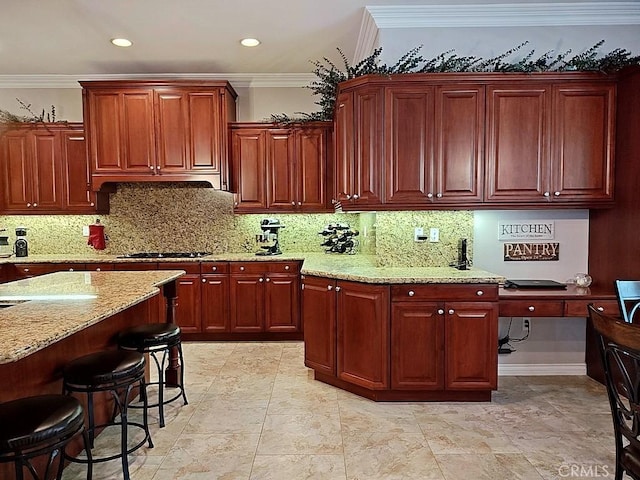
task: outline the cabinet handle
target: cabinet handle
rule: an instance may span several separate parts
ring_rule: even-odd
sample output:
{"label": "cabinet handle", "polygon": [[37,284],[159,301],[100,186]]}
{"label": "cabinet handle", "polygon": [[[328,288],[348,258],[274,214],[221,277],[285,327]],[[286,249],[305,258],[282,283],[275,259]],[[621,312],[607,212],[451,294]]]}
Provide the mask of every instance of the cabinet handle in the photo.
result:
{"label": "cabinet handle", "polygon": [[433,195],[430,191],[427,195],[428,198],[433,198]]}
{"label": "cabinet handle", "polygon": [[201,279],[202,284],[203,283],[206,283],[206,279],[202,278],[204,279]]}
{"label": "cabinet handle", "polygon": [[415,294],[415,292],[410,290],[408,293],[408,296],[413,297]]}
{"label": "cabinet handle", "polygon": [[597,310],[601,312],[605,311],[604,310],[604,307],[600,306],[596,307]]}
{"label": "cabinet handle", "polygon": [[101,269],[102,268],[98,267],[96,269],[97,272],[101,271]]}
{"label": "cabinet handle", "polygon": [[337,286],[335,288],[336,292],[339,292],[341,289],[341,287]]}
{"label": "cabinet handle", "polygon": [[448,312],[449,315],[451,315],[455,313],[454,309],[449,309]]}
{"label": "cabinet handle", "polygon": [[328,291],[330,291],[334,288],[333,287],[332,285],[328,285],[327,288]]}
{"label": "cabinet handle", "polygon": [[261,277],[258,281],[261,283],[264,281],[263,277],[262,279]]}
{"label": "cabinet handle", "polygon": [[28,272],[27,273],[31,270],[29,268],[25,268],[24,271],[24,272]]}
{"label": "cabinet handle", "polygon": [[289,265],[285,265],[284,269],[287,270],[291,269],[290,268],[290,266]]}
{"label": "cabinet handle", "polygon": [[485,294],[484,293],[482,290],[478,290],[476,293],[477,296],[481,296]]}
{"label": "cabinet handle", "polygon": [[555,191],[554,193],[554,197],[555,195],[556,197],[560,196],[560,192],[559,191]]}
{"label": "cabinet handle", "polygon": [[439,309],[438,308],[437,313],[441,315],[444,314],[444,310],[443,309]]}
{"label": "cabinet handle", "polygon": [[529,305],[528,310],[532,312],[535,311],[535,306],[530,306]]}
{"label": "cabinet handle", "polygon": [[441,193],[437,193],[436,197],[438,198],[442,198],[443,194]]}
{"label": "cabinet handle", "polygon": [[240,271],[244,271],[245,269],[244,265],[243,267],[242,265],[240,268]]}
{"label": "cabinet handle", "polygon": [[68,137],[69,140],[73,140],[82,141],[86,139],[83,137]]}
{"label": "cabinet handle", "polygon": [[545,197],[549,197],[550,195],[550,193],[548,192],[544,192],[543,195]]}

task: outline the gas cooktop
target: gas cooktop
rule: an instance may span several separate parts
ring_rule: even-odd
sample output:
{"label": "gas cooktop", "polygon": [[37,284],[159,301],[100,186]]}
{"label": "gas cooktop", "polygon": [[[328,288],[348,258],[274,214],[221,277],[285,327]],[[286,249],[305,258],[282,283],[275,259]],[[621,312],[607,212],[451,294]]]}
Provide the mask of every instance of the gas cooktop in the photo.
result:
{"label": "gas cooktop", "polygon": [[198,258],[206,256],[211,254],[211,252],[140,252],[136,253],[131,253],[119,256],[116,258]]}

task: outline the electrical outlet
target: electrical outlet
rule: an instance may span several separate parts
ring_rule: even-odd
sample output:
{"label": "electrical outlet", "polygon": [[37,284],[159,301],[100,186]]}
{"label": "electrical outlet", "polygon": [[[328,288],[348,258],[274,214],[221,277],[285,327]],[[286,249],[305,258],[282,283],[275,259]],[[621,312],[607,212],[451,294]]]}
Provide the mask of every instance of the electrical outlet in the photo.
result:
{"label": "electrical outlet", "polygon": [[429,241],[433,243],[438,242],[439,242],[439,229],[437,228],[430,228]]}
{"label": "electrical outlet", "polygon": [[414,232],[414,241],[416,242],[420,242],[424,241],[424,231],[422,227],[415,227]]}
{"label": "electrical outlet", "polygon": [[82,229],[82,235],[86,237],[90,236],[89,235],[89,226],[83,226]]}
{"label": "electrical outlet", "polygon": [[522,326],[522,330],[528,333],[530,333],[531,329],[530,322],[530,318],[523,318]]}

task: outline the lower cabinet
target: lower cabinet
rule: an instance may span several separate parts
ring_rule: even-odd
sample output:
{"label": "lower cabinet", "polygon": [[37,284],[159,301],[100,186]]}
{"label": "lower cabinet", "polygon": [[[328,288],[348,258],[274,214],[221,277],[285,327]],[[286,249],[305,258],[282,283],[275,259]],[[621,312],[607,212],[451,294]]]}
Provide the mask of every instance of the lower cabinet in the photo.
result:
{"label": "lower cabinet", "polygon": [[379,285],[304,276],[302,292],[305,350],[305,365],[314,370],[318,379],[376,400],[490,400],[492,390],[497,389],[498,289],[497,285],[428,284],[412,285]]}

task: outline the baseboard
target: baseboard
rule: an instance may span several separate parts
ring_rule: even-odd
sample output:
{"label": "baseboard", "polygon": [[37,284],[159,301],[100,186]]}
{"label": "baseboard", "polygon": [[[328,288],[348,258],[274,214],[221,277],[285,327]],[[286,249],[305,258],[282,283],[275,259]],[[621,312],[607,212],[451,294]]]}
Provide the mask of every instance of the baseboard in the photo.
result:
{"label": "baseboard", "polygon": [[507,376],[542,376],[547,375],[551,376],[566,375],[586,375],[586,363],[577,363],[573,364],[498,364],[498,375]]}

